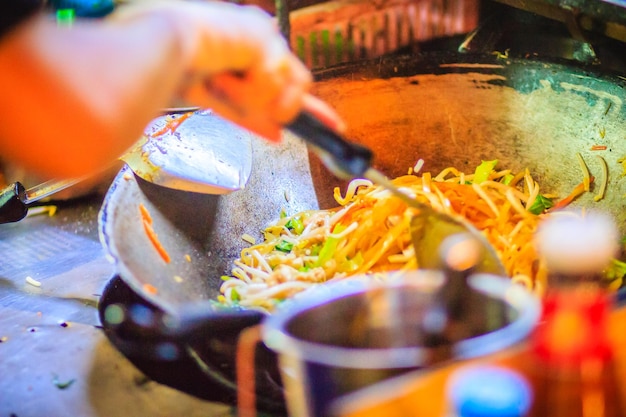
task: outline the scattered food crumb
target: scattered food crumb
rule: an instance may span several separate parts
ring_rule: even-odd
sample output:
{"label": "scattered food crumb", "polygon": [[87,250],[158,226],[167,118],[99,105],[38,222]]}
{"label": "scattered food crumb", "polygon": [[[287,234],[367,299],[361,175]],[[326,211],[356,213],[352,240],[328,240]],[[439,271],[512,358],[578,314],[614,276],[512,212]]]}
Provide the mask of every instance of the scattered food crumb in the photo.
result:
{"label": "scattered food crumb", "polygon": [[4,343],[4,342],[8,341],[8,337],[7,336],[4,336],[0,337],[0,343]]}
{"label": "scattered food crumb", "polygon": [[177,283],[180,283],[184,281],[184,279],[180,276],[176,275],[175,274],[174,279]]}
{"label": "scattered food crumb", "polygon": [[185,254],[185,256],[184,257],[187,262],[191,262],[191,256],[189,254]]}
{"label": "scattered food crumb", "polygon": [[65,389],[70,387],[75,381],[75,379],[71,379],[63,382],[59,380],[57,376],[55,375],[54,374],[53,381],[54,385],[58,388],[61,389]]}
{"label": "scattered food crumb", "polygon": [[27,283],[33,286],[37,287],[41,287],[41,282],[36,280],[29,276],[28,275],[25,279],[26,283]]}
{"label": "scattered food crumb", "polygon": [[144,290],[149,293],[154,295],[158,293],[158,289],[152,285],[147,283],[143,285]]}
{"label": "scattered food crumb", "polygon": [[50,217],[54,216],[56,214],[57,210],[57,206],[53,205],[49,205],[45,206],[41,206],[30,208],[27,214],[28,217],[30,217],[38,215],[46,214]]}
{"label": "scattered food crumb", "polygon": [[59,325],[64,328],[65,328],[69,327],[69,323],[65,321],[60,322]]}

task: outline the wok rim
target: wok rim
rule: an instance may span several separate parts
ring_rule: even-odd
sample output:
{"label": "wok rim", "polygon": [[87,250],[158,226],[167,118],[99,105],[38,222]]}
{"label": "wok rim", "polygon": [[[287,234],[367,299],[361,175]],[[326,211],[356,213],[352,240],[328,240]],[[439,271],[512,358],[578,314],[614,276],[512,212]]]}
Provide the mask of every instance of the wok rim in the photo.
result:
{"label": "wok rim", "polygon": [[[289,333],[286,328],[293,319],[310,310],[343,298],[363,294],[377,285],[371,280],[356,278],[328,285],[322,291],[313,291],[298,297],[266,318],[263,325],[262,336],[264,343],[278,354],[296,357],[303,362],[313,362],[324,366],[361,369],[413,368],[420,365],[427,356],[428,349],[421,346],[406,347],[389,349],[357,349],[326,345],[298,339]],[[505,300],[508,307],[512,307],[518,315],[512,322],[497,330],[458,342],[453,347],[453,358],[466,359],[490,354],[521,341],[530,334],[535,324],[539,321],[541,306],[539,299],[528,291],[506,278],[488,274],[475,274],[470,279],[470,285],[481,292]],[[417,270],[404,274],[409,278],[383,285],[387,288],[403,288],[420,284],[429,285],[428,280],[432,279],[428,270]]]}

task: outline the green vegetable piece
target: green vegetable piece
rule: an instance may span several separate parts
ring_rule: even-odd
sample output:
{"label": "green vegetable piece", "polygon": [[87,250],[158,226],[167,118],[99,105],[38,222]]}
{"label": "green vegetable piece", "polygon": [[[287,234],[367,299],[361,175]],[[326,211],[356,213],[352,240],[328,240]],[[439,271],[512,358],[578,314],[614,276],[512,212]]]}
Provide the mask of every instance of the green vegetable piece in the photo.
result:
{"label": "green vegetable piece", "polygon": [[281,240],[275,247],[275,249],[281,251],[281,252],[290,253],[293,248],[293,243],[288,242],[284,240]]}
{"label": "green vegetable piece", "polygon": [[480,165],[476,168],[473,179],[473,183],[479,184],[487,180],[490,174],[494,169],[498,162],[498,160],[493,160],[489,161],[482,161]]}
{"label": "green vegetable piece", "polygon": [[542,195],[537,195],[537,196],[530,208],[527,210],[533,214],[538,215],[549,209],[554,206],[553,200]]}
{"label": "green vegetable piece", "polygon": [[339,269],[343,272],[353,272],[357,270],[363,263],[364,261],[362,253],[360,251],[351,259],[346,259],[346,261],[342,263],[341,267]]}
{"label": "green vegetable piece", "polygon": [[295,234],[299,235],[303,232],[304,228],[304,224],[302,220],[298,217],[292,217],[285,225],[285,227],[290,230],[292,230]]}
{"label": "green vegetable piece", "polygon": [[[340,240],[331,236],[325,241],[319,253],[318,260],[316,266],[322,266],[331,259],[333,254],[336,251],[339,241]],[[339,233],[347,228],[345,225],[337,224],[333,229],[332,233]]]}
{"label": "green vegetable piece", "polygon": [[322,245],[318,244],[314,244],[310,249],[310,256],[318,256],[322,248]]}
{"label": "green vegetable piece", "polygon": [[513,174],[506,174],[502,179],[501,183],[502,182],[505,185],[509,185],[511,182],[515,177]]}
{"label": "green vegetable piece", "polygon": [[231,291],[231,297],[232,301],[238,302],[241,300],[241,296],[235,288],[232,288]]}
{"label": "green vegetable piece", "polygon": [[54,385],[59,389],[63,390],[69,388],[75,381],[75,379],[71,379],[63,382],[59,380],[57,375],[54,375],[53,380]]}
{"label": "green vegetable piece", "polygon": [[610,264],[604,271],[604,276],[607,280],[612,281],[619,279],[623,279],[626,274],[626,263],[622,261],[616,259],[612,259]]}

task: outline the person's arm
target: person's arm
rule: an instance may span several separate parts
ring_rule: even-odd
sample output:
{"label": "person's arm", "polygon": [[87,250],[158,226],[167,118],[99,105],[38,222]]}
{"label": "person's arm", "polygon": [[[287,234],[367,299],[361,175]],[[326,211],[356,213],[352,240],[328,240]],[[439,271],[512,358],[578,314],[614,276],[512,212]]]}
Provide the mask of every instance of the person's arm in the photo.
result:
{"label": "person's arm", "polygon": [[47,176],[78,176],[101,169],[120,155],[138,139],[147,123],[176,96],[182,96],[192,104],[209,108],[267,138],[278,139],[281,125],[291,119],[305,105],[332,122],[339,120],[326,105],[305,94],[310,84],[310,73],[289,51],[270,18],[259,10],[225,3],[205,3],[172,1],[125,7],[105,21],[76,24],[70,28],[59,28],[44,16],[37,16],[24,23],[0,41],[0,110],[4,116],[0,128],[0,152],[4,157],[21,163],[30,169]]}
{"label": "person's arm", "polygon": [[0,112],[4,115],[0,128],[0,151],[5,159],[17,161],[30,169],[43,175],[56,176],[81,176],[105,167],[137,140],[148,121],[156,116],[158,109],[165,106],[176,89],[184,69],[177,38],[172,35],[172,23],[159,16],[147,17],[130,25],[112,27],[107,24],[78,24],[71,28],[58,28],[48,18],[38,15],[23,24],[0,42],[0,89],[3,93],[0,103]]}

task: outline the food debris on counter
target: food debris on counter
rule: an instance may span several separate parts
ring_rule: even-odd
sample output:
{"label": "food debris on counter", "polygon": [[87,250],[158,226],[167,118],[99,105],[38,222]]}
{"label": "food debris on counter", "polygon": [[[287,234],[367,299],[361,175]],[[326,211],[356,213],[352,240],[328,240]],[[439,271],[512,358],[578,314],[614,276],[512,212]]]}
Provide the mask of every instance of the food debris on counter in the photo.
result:
{"label": "food debris on counter", "polygon": [[38,215],[46,214],[50,217],[54,216],[57,212],[58,207],[55,205],[45,205],[47,206],[43,206],[33,207],[28,210],[27,217],[30,217]]}
{"label": "food debris on counter", "polygon": [[41,282],[34,279],[30,276],[25,277],[25,281],[26,283],[35,287],[41,287]]}
{"label": "food debris on counter", "polygon": [[62,390],[69,388],[75,381],[75,379],[71,379],[66,381],[61,381],[59,380],[57,375],[53,375],[53,384],[58,388]]}
{"label": "food debris on counter", "polygon": [[155,295],[158,293],[158,289],[152,285],[148,283],[144,283],[146,284],[143,284],[143,288],[147,293]]}

